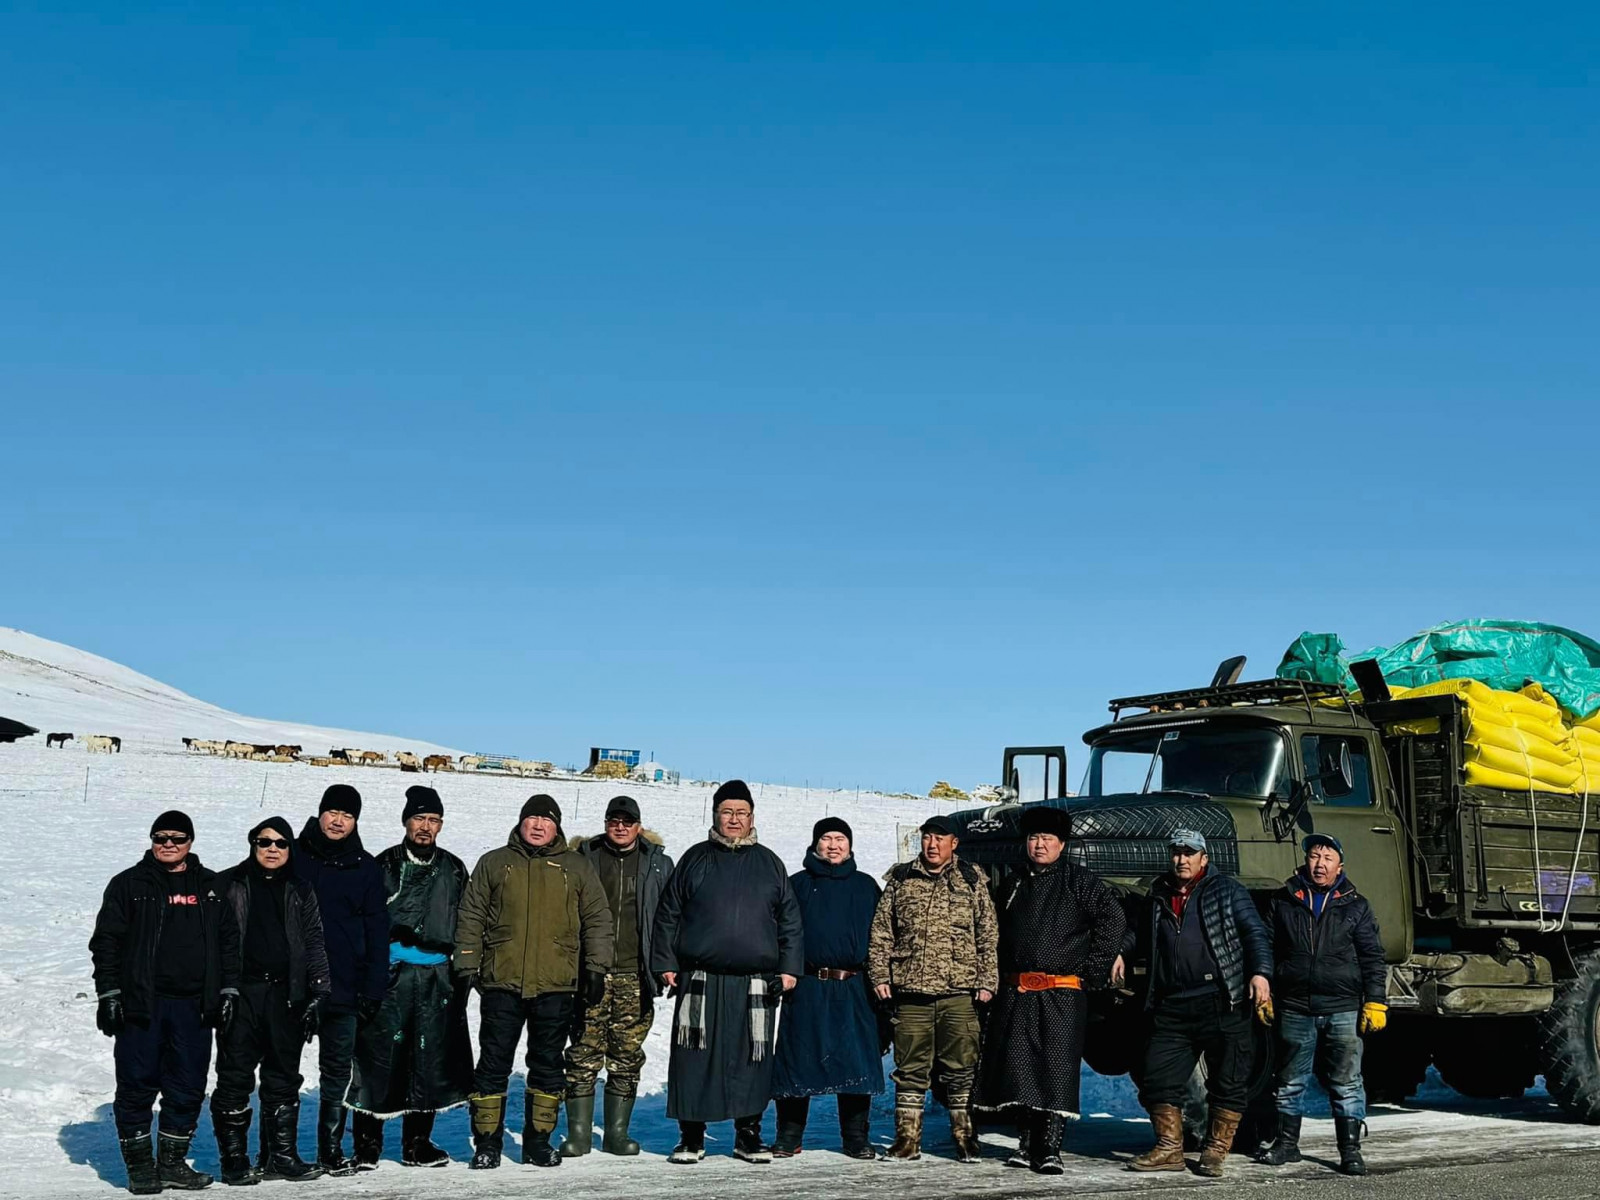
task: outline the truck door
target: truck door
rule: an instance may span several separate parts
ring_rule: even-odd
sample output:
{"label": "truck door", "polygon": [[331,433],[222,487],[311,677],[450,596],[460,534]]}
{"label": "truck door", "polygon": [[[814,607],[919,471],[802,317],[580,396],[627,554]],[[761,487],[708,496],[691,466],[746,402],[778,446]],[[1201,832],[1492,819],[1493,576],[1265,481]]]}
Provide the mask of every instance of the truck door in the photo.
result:
{"label": "truck door", "polygon": [[[1311,794],[1305,813],[1312,831],[1330,834],[1343,845],[1347,876],[1372,907],[1380,927],[1387,961],[1403,962],[1410,954],[1411,917],[1402,834],[1392,807],[1395,799],[1382,782],[1388,778],[1384,762],[1375,760],[1370,739],[1362,733],[1303,732],[1300,738],[1300,751]],[[1338,743],[1345,742],[1350,755],[1352,786],[1347,793],[1335,781],[1318,779],[1323,764],[1337,760]]]}

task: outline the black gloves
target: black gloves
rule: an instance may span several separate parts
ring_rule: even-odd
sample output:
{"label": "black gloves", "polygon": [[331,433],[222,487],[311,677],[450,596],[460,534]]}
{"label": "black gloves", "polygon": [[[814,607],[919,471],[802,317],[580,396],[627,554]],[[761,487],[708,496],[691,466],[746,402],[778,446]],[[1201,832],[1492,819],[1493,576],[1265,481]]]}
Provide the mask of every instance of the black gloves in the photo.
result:
{"label": "black gloves", "polygon": [[96,1019],[96,1024],[101,1033],[108,1037],[113,1037],[123,1031],[126,1022],[124,1008],[119,994],[99,998]]}
{"label": "black gloves", "polygon": [[220,998],[219,1008],[212,1026],[220,1032],[224,1032],[232,1025],[237,1009],[237,996],[233,993],[223,993]]}
{"label": "black gloves", "polygon": [[584,975],[581,986],[585,1007],[594,1007],[599,1005],[604,999],[606,987],[606,976],[592,973]]}
{"label": "black gloves", "polygon": [[365,996],[357,997],[356,1005],[358,1020],[363,1025],[371,1022],[378,1014],[382,1006],[382,1000]]}
{"label": "black gloves", "polygon": [[311,999],[304,1009],[302,1016],[302,1031],[305,1043],[309,1044],[319,1031],[323,1001],[321,995]]}

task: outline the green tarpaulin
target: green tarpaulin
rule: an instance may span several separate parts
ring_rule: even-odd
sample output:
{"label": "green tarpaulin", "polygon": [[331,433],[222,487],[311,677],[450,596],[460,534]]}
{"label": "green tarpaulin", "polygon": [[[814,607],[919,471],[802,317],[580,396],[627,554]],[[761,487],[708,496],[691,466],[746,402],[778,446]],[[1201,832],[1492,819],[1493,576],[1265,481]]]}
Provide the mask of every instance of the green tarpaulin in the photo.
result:
{"label": "green tarpaulin", "polygon": [[1537,682],[1570,712],[1584,720],[1600,710],[1600,643],[1579,633],[1553,625],[1511,620],[1475,620],[1441,624],[1391,647],[1377,647],[1350,657],[1336,634],[1304,633],[1290,646],[1276,672],[1282,678],[1341,684],[1354,690],[1355,685],[1348,668],[1348,661],[1373,658],[1391,686],[1414,687],[1449,679],[1473,679],[1498,689],[1514,691],[1531,681]]}

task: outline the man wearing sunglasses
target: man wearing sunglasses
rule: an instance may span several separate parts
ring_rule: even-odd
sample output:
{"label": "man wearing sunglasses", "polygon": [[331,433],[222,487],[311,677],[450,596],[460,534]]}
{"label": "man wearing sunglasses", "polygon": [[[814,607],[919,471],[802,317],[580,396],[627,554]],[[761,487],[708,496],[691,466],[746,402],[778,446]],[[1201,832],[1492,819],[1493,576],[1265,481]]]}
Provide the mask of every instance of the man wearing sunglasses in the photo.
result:
{"label": "man wearing sunglasses", "polygon": [[[252,1184],[262,1177],[298,1181],[316,1178],[324,1172],[300,1159],[297,1143],[302,1050],[318,1029],[320,1009],[331,989],[319,904],[313,887],[292,873],[292,829],[283,817],[270,817],[249,832],[250,855],[218,879],[241,932],[241,993],[237,1017],[218,1039],[217,1087],[211,1104],[223,1182],[231,1185]],[[251,1168],[247,1143],[251,1113],[249,1100],[260,1067],[260,1152],[257,1167]]]}
{"label": "man wearing sunglasses", "polygon": [[[188,815],[175,810],[158,815],[150,829],[150,846],[139,863],[115,876],[106,888],[89,945],[98,1000],[97,1027],[115,1041],[116,1089],[113,1109],[132,1194],[156,1194],[165,1188],[196,1189],[210,1185],[212,1177],[192,1170],[185,1161],[203,1101],[211,1055],[211,1028],[225,1028],[231,1022],[238,992],[238,928],[213,873],[192,854],[194,827]],[[161,1096],[159,1155],[152,1146],[151,1126],[156,1096]]]}
{"label": "man wearing sunglasses", "polygon": [[656,834],[643,830],[639,805],[630,796],[618,795],[606,807],[604,834],[580,840],[576,848],[594,865],[607,898],[613,922],[613,964],[599,1003],[580,1005],[575,1014],[573,1037],[565,1056],[567,1136],[560,1149],[565,1158],[591,1152],[596,1078],[603,1068],[606,1072],[603,1151],[615,1155],[638,1155],[639,1144],[629,1137],[629,1126],[645,1056],[643,1046],[654,1019],[655,980],[648,969],[652,947],[651,930],[661,895],[674,866]]}

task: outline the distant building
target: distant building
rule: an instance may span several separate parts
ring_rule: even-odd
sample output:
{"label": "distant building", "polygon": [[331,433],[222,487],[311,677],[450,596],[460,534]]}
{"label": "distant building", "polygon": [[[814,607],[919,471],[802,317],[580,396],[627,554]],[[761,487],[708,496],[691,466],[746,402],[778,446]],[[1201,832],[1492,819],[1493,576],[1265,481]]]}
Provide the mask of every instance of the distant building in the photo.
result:
{"label": "distant building", "polygon": [[630,772],[639,766],[642,757],[640,751],[614,748],[591,747],[588,768],[591,772],[597,764],[603,761],[623,762]]}
{"label": "distant building", "polygon": [[680,782],[680,773],[675,770],[670,770],[658,762],[648,761],[634,768],[630,773],[629,778],[635,781],[642,782],[664,783],[675,784]]}

